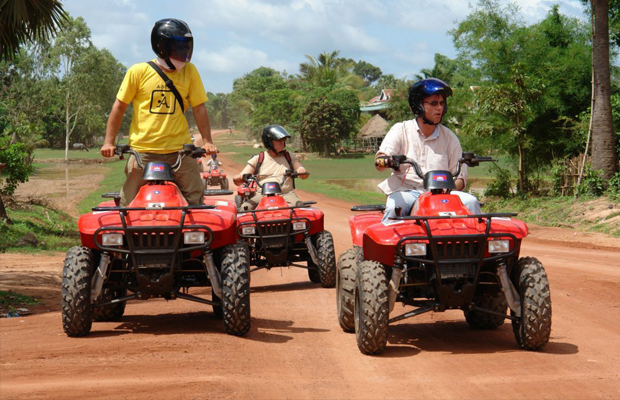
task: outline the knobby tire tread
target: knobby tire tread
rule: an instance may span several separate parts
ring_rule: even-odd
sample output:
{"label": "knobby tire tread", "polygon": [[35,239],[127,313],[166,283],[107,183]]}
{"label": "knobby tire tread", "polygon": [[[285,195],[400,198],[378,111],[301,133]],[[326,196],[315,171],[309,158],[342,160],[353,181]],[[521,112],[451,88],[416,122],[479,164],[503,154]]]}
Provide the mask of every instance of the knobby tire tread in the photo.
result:
{"label": "knobby tire tread", "polygon": [[347,250],[340,255],[337,265],[336,290],[337,294],[337,311],[339,323],[344,332],[351,333],[355,332],[354,309],[354,301],[355,282],[358,263],[362,262],[363,256],[362,249],[357,246]]}
{"label": "knobby tire tread", "polygon": [[523,257],[518,261],[515,273],[515,281],[513,281],[520,294],[521,308],[521,317],[519,321],[513,321],[512,324],[515,338],[519,346],[528,350],[540,350],[548,343],[551,331],[551,324],[552,310],[549,283],[543,266],[537,258],[529,257]]}
{"label": "knobby tire tread", "polygon": [[66,257],[64,262],[61,295],[62,296],[61,303],[63,329],[66,334],[71,337],[78,337],[87,335],[90,331],[92,326],[92,307],[90,303],[91,281],[93,270],[93,255],[89,248],[78,246],[74,246],[66,253]]}
{"label": "knobby tire tread", "polygon": [[248,250],[247,246],[243,244],[227,245],[223,250],[222,259],[222,302],[224,326],[226,332],[232,335],[239,336],[245,335],[250,329],[250,280]]}
{"label": "knobby tire tread", "polygon": [[386,272],[382,264],[374,261],[364,261],[358,267],[356,283],[356,295],[357,297],[355,305],[356,321],[356,337],[359,350],[364,354],[372,355],[381,353],[385,348],[387,343],[387,339],[389,318],[389,307],[388,286]]}

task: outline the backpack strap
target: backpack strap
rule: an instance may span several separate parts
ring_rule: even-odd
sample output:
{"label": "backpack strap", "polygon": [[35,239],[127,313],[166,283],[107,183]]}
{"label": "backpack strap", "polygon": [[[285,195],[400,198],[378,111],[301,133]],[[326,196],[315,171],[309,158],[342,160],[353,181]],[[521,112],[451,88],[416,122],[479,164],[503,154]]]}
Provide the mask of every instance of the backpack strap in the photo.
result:
{"label": "backpack strap", "polygon": [[162,79],[166,85],[173,93],[182,110],[182,113],[184,113],[184,105],[180,94],[174,85],[172,81],[161,69],[157,64],[152,61],[148,61],[147,64],[153,68]]}
{"label": "backpack strap", "polygon": [[258,154],[258,159],[257,164],[255,168],[254,175],[258,175],[259,170],[264,160],[264,152],[262,152]]}

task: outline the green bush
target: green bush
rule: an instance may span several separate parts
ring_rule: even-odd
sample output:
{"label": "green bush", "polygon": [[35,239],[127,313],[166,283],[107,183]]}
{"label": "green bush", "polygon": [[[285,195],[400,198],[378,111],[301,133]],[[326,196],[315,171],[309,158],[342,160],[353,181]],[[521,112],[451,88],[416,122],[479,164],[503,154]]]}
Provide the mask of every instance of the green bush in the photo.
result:
{"label": "green bush", "polygon": [[511,176],[510,172],[506,169],[501,168],[497,163],[493,163],[490,168],[491,172],[494,177],[492,181],[488,183],[484,192],[484,196],[494,196],[502,198],[509,198],[513,196],[511,181]]}
{"label": "green bush", "polygon": [[616,174],[609,180],[607,189],[605,193],[607,196],[617,201],[620,201],[620,172],[616,172]]}
{"label": "green bush", "polygon": [[597,197],[602,195],[604,191],[603,187],[603,183],[601,175],[602,171],[596,170],[592,170],[590,163],[586,163],[582,179],[580,183],[576,188],[576,194],[579,196],[593,196]]}

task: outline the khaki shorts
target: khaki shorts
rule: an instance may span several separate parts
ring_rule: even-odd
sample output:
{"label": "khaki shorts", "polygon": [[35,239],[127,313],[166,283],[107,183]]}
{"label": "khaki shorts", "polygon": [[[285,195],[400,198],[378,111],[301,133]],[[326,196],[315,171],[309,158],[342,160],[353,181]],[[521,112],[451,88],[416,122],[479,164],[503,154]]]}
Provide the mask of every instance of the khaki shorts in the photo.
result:
{"label": "khaki shorts", "polygon": [[[204,187],[200,176],[198,162],[189,156],[185,156],[179,168],[173,172],[174,178],[174,182],[179,188],[185,198],[190,205],[194,205],[203,204],[203,195]],[[125,169],[126,180],[121,192],[121,206],[127,206],[135,197],[138,193],[140,188],[148,182],[142,179],[143,169],[139,167],[134,156],[132,154],[128,160]],[[139,153],[143,164],[148,162],[159,161],[167,162],[171,165],[175,163],[178,157],[178,153],[163,154]]]}

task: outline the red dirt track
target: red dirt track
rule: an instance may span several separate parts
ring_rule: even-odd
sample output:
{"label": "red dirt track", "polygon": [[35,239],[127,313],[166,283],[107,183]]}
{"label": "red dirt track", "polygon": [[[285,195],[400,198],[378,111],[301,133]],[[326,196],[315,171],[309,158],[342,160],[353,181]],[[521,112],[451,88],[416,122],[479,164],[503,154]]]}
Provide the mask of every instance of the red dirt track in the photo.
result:
{"label": "red dirt track", "polygon": [[[550,342],[541,353],[518,350],[509,322],[494,331],[475,331],[468,326],[461,312],[430,313],[390,325],[387,350],[380,356],[363,356],[356,347],[355,335],[342,332],[336,317],[335,289],[325,289],[309,281],[305,270],[295,268],[253,272],[251,286],[252,329],[242,338],[225,335],[222,322],[216,319],[209,306],[181,300],[130,301],[120,322],[94,323],[90,336],[72,339],[63,334],[60,313],[60,283],[64,254],[39,256],[0,253],[0,287],[40,297],[46,304],[32,308],[37,312],[30,316],[0,320],[0,399],[377,399],[426,398],[491,399],[620,399],[620,239],[556,228],[531,227],[531,235],[523,241],[522,255],[537,257],[545,266],[551,287],[553,322]],[[337,256],[351,245],[348,223],[351,204],[299,191],[302,200],[315,200],[326,215],[326,227],[334,236]],[[231,176],[241,169],[221,155],[225,170]],[[408,310],[397,304],[393,316]],[[191,294],[202,295],[208,290],[192,290]]]}

